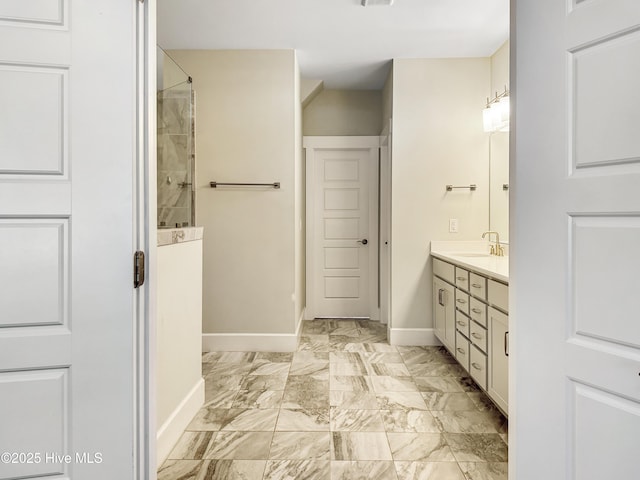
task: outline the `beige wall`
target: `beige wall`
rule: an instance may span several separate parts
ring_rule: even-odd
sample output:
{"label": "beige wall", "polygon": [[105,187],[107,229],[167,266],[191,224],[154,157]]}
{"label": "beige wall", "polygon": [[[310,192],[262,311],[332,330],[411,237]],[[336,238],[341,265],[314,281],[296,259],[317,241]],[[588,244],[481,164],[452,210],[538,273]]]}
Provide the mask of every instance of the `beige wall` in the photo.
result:
{"label": "beige wall", "polygon": [[509,79],[509,51],[510,53],[509,41],[506,41],[491,57],[491,91],[492,97],[496,92],[501,93],[504,91],[505,86],[509,89],[510,82]]}
{"label": "beige wall", "polygon": [[[490,58],[471,58],[467,59],[395,59],[393,69],[392,220],[392,328],[432,328],[430,240],[478,240],[488,225],[488,139],[482,128],[482,111],[490,85]],[[445,184],[468,185],[472,183],[479,185],[477,191],[462,190],[446,193]],[[449,218],[457,218],[459,222],[459,233],[448,233]]]}
{"label": "beige wall", "polygon": [[[203,333],[295,333],[296,293],[300,288],[296,281],[300,274],[296,271],[297,217],[296,199],[299,195],[295,164],[300,162],[300,147],[296,135],[297,130],[296,112],[299,107],[299,97],[295,98],[297,75],[295,54],[292,50],[258,51],[181,50],[169,52],[192,77],[196,96],[196,224],[205,227]],[[261,188],[209,188],[209,180],[224,182],[281,182],[281,189]]]}
{"label": "beige wall", "polygon": [[304,135],[313,136],[356,136],[379,135],[382,127],[381,121],[382,111],[382,92],[375,90],[362,91],[350,90],[328,90],[324,89],[303,109],[303,129]]}

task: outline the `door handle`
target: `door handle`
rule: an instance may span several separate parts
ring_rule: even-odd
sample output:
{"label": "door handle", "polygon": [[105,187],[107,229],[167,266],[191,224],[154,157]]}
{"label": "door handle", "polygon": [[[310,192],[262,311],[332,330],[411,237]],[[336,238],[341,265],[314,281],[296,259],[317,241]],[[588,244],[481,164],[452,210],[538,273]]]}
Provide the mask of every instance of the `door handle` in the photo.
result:
{"label": "door handle", "polygon": [[364,240],[358,240],[357,243],[361,243],[362,245],[366,245],[368,244],[368,240],[366,239],[362,239]]}

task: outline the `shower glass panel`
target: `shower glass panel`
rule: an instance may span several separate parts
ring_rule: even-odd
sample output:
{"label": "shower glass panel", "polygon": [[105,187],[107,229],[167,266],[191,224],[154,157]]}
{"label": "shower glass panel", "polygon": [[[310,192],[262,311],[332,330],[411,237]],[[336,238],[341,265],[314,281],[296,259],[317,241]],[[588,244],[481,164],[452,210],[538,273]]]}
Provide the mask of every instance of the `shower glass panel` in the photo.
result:
{"label": "shower glass panel", "polygon": [[157,194],[158,228],[169,228],[195,226],[195,197],[194,193],[195,155],[195,96],[192,86],[191,78],[181,68],[165,51],[158,47],[157,52],[158,73],[157,78]]}

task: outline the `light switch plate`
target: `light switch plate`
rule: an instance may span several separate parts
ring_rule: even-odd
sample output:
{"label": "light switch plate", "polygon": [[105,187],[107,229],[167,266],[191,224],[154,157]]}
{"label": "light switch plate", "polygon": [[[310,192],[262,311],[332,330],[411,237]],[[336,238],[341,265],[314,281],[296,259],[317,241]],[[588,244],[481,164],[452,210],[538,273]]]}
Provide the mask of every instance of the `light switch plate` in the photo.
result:
{"label": "light switch plate", "polygon": [[450,219],[449,220],[449,232],[452,233],[458,233],[458,219],[456,218],[452,218]]}

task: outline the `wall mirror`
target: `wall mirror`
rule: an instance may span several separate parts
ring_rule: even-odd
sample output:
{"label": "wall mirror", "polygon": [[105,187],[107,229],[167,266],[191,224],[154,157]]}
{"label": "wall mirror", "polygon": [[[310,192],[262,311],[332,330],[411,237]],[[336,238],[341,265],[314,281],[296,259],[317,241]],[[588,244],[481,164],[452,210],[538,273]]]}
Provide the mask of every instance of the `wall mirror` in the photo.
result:
{"label": "wall mirror", "polygon": [[494,132],[490,136],[489,177],[489,230],[496,231],[499,233],[501,242],[509,243],[509,132]]}

